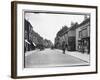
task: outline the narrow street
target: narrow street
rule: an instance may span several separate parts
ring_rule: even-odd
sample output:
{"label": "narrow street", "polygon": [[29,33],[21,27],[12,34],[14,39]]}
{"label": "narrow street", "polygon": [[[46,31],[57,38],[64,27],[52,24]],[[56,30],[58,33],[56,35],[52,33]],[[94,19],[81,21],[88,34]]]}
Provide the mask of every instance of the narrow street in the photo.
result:
{"label": "narrow street", "polygon": [[72,56],[66,53],[72,53],[68,51],[67,50],[65,54],[62,53],[62,50],[54,49],[45,49],[41,51],[40,50],[36,50],[28,52],[25,53],[25,68],[29,68],[40,67],[49,67],[62,66],[62,67],[69,66],[76,66],[89,65],[89,63],[84,61],[85,60],[82,60],[78,58]]}

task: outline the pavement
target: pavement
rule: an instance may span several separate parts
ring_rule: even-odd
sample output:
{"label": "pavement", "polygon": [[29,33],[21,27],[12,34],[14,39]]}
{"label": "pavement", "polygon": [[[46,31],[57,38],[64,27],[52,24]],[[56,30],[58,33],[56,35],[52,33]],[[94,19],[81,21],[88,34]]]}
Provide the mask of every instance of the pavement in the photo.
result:
{"label": "pavement", "polygon": [[85,61],[88,62],[90,62],[90,55],[87,53],[83,53],[77,51],[73,52],[67,53],[68,54],[75,57]]}
{"label": "pavement", "polygon": [[[65,54],[66,54],[70,55],[74,57],[78,58],[87,62],[90,62],[90,55],[87,53],[83,53],[76,51],[67,51],[66,49]],[[55,49],[61,53],[63,51],[61,50]]]}
{"label": "pavement", "polygon": [[[41,51],[40,50],[36,50],[30,51],[25,53],[25,68],[29,68],[40,67],[55,67],[56,66],[57,67],[62,66],[63,67],[68,66],[66,67],[71,66],[73,67],[74,66],[85,66],[89,65],[89,62],[83,60],[79,58],[75,57],[72,55],[71,56],[72,52],[66,51],[65,55],[64,53],[63,55],[62,50],[54,49],[45,49]],[[73,52],[74,55],[76,52]]]}
{"label": "pavement", "polygon": [[25,56],[32,55],[30,54],[36,53],[40,51],[39,49],[36,49],[32,51],[27,51],[25,54]]}

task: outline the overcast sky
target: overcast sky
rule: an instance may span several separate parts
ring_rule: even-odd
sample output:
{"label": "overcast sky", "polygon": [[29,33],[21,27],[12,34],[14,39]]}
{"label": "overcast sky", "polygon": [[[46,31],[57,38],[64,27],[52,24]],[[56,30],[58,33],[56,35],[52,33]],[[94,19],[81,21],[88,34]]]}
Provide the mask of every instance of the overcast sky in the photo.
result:
{"label": "overcast sky", "polygon": [[62,28],[62,26],[66,25],[66,26],[70,27],[71,23],[72,22],[76,22],[81,23],[84,19],[84,15],[78,15],[64,14],[53,14],[49,13],[51,14],[43,13],[37,13],[39,14],[35,13],[25,13],[25,19],[29,21],[33,27],[34,31],[41,35],[45,40],[45,38],[49,40],[51,40],[54,44],[54,40],[58,31]]}

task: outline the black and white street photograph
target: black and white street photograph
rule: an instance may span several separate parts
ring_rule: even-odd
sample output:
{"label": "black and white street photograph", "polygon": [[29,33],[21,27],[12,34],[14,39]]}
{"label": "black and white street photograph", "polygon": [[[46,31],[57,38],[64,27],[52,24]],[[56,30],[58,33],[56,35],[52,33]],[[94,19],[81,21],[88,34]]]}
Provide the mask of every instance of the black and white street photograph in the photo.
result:
{"label": "black and white street photograph", "polygon": [[97,34],[97,23],[97,8],[96,6],[82,5],[61,4],[55,3],[57,4],[50,3],[30,2],[18,2],[16,1],[12,3],[12,20],[11,18],[12,24],[11,30],[12,34],[12,42],[11,40],[12,46],[12,53],[11,57],[12,61],[12,76],[15,77],[23,77],[27,78],[32,77],[37,77],[56,76],[71,75],[78,74],[76,75],[82,74],[86,74],[97,73],[97,56],[98,58],[97,51]]}
{"label": "black and white street photograph", "polygon": [[91,25],[90,24],[90,18],[91,20],[90,14],[86,13],[88,14],[65,12],[67,13],[62,12],[58,12],[40,11],[24,11],[24,60],[24,67],[27,68],[44,67],[64,67],[85,66],[89,66],[90,64],[90,29]]}

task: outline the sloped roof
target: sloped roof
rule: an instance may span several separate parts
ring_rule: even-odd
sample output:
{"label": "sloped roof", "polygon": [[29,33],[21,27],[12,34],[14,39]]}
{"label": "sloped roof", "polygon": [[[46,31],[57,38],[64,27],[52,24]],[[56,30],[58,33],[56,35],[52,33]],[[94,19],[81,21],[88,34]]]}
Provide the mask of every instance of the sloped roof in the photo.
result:
{"label": "sloped roof", "polygon": [[89,22],[90,22],[90,18],[88,18],[83,21],[83,22],[79,24],[77,28],[80,27],[85,24]]}
{"label": "sloped roof", "polygon": [[78,26],[80,24],[76,23],[74,25],[70,27],[68,31],[73,30],[75,30]]}
{"label": "sloped roof", "polygon": [[62,28],[57,34],[57,36],[61,36],[60,37],[64,35],[66,33],[72,30],[74,30],[78,28],[79,27],[80,27],[85,24],[89,22],[90,22],[90,18],[85,19],[83,22],[79,23],[81,24],[76,23],[72,26],[70,28],[66,27]]}
{"label": "sloped roof", "polygon": [[66,26],[64,27],[59,31],[58,30],[57,36],[62,36],[68,29],[68,27]]}

